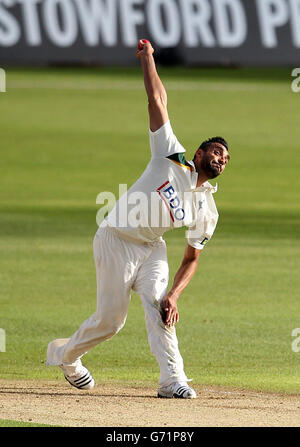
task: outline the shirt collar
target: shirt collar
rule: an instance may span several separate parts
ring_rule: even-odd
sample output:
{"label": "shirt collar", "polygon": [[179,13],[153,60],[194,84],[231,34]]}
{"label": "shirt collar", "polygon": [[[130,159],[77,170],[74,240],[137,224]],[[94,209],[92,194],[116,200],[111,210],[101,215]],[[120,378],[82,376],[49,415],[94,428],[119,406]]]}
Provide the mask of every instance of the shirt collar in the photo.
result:
{"label": "shirt collar", "polygon": [[194,162],[191,160],[187,162],[192,166],[193,170],[191,174],[192,174],[192,189],[196,191],[208,191],[212,193],[213,193],[217,192],[218,188],[218,184],[214,185],[216,186],[211,185],[208,181],[204,182],[200,187],[197,187],[198,174],[195,168]]}

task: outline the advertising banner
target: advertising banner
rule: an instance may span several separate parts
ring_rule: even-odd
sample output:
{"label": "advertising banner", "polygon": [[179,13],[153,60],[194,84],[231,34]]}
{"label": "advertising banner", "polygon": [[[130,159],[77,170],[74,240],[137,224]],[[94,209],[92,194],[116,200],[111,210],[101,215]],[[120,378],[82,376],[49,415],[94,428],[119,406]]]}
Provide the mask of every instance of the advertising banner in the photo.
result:
{"label": "advertising banner", "polygon": [[292,65],[300,62],[300,0],[0,0],[0,64],[24,64],[73,63],[107,65],[136,65],[135,50],[136,44],[139,38],[148,38],[156,49],[156,55],[166,62],[181,63],[188,65],[208,64],[263,65]]}

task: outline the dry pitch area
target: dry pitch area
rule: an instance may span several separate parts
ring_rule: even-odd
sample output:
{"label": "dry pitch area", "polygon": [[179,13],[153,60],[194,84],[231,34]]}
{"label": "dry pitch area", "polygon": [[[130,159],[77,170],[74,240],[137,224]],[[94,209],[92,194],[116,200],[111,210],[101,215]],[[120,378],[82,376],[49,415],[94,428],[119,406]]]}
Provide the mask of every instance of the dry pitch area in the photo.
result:
{"label": "dry pitch area", "polygon": [[247,426],[266,427],[291,427],[300,426],[300,396],[272,393],[266,393],[208,386],[194,387],[198,394],[198,399],[185,401],[174,399],[156,399],[156,388],[134,387],[111,384],[106,385],[98,384],[92,391],[81,391],[70,387],[67,383],[55,381],[12,381],[0,380],[0,419],[7,419],[72,427],[90,427],[94,426],[109,427],[179,427],[243,427]]}

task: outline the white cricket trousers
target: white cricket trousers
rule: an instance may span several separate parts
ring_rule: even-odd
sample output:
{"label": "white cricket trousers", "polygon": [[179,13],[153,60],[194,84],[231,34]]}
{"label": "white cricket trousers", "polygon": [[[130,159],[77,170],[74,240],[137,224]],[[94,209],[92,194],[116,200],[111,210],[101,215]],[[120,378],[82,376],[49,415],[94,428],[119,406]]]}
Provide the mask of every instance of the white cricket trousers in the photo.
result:
{"label": "white cricket trousers", "polygon": [[135,291],[140,297],[143,305],[150,349],[158,361],[160,369],[159,386],[167,386],[176,381],[188,381],[184,372],[183,361],[179,351],[175,328],[166,326],[162,321],[161,312],[161,302],[167,291],[169,270],[167,260],[166,243],[162,240],[149,244],[139,244],[121,238],[117,230],[107,227],[100,227],[95,236],[93,246],[97,280],[97,308],[95,313],[83,323],[70,339],[60,339],[52,341],[48,346],[47,359],[47,365],[73,364],[83,355],[96,345],[110,338],[124,326],[128,311],[131,289]]}

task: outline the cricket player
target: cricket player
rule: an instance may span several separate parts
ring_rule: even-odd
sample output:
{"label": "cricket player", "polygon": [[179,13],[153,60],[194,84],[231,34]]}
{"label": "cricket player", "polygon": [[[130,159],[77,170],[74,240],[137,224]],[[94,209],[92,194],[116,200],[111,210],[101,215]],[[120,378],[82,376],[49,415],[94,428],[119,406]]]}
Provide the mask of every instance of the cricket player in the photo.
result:
{"label": "cricket player", "polygon": [[[185,150],[174,135],[168,116],[166,92],[157,72],[153,56],[154,50],[149,41],[140,41],[136,55],[140,60],[144,76],[144,83],[147,95],[150,124],[149,134],[150,138],[151,159],[145,171],[133,186],[119,199],[114,208],[98,227],[93,244],[97,283],[97,311],[81,325],[71,338],[54,340],[48,344],[47,365],[56,365],[61,368],[68,382],[79,389],[90,389],[94,387],[94,378],[81,362],[81,357],[93,347],[115,335],[125,324],[132,289],[139,295],[144,309],[149,345],[159,365],[160,371],[158,397],[191,399],[196,397],[195,391],[189,386],[178,344],[175,327],[179,319],[177,301],[195,273],[201,251],[212,236],[218,220],[218,214],[213,197],[216,188],[208,182],[223,172],[229,160],[228,145],[222,137],[215,137],[204,141],[196,151],[192,161],[185,160]],[[171,287],[168,292],[169,271],[165,241],[162,236],[167,231],[183,226],[187,228],[186,234],[187,242],[182,262]],[[136,197],[142,198],[138,214],[132,219]]]}

